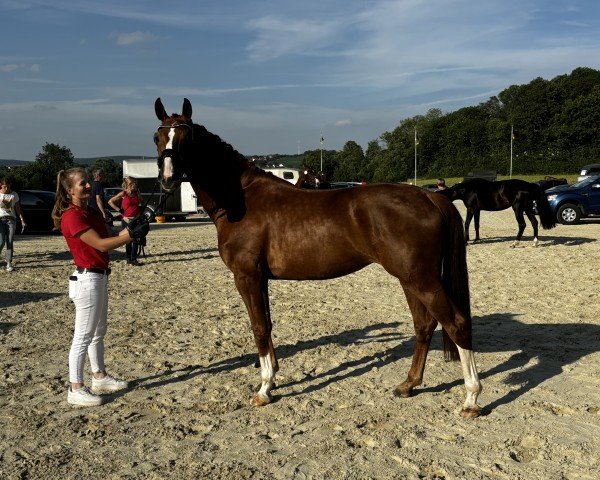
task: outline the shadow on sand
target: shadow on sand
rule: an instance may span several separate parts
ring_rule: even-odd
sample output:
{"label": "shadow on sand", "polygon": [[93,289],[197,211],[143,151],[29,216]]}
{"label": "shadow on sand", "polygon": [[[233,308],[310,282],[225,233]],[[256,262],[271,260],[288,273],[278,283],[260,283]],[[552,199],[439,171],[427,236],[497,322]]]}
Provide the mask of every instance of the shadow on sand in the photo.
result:
{"label": "shadow on sand", "polygon": [[[519,322],[512,313],[501,313],[473,319],[475,351],[481,353],[515,352],[505,362],[479,374],[482,379],[501,374],[508,374],[504,384],[518,387],[484,407],[482,414],[487,414],[499,406],[510,403],[542,383],[562,373],[564,367],[600,349],[600,326],[592,324],[527,324]],[[360,376],[371,370],[374,366],[381,367],[394,362],[398,359],[411,357],[414,346],[414,336],[401,343],[403,336],[390,330],[398,327],[398,322],[376,324],[311,340],[276,347],[277,356],[282,360],[292,357],[299,352],[331,344],[352,347],[354,343],[399,341],[399,345],[372,355],[345,362],[329,370],[314,375],[309,374],[302,380],[288,382],[279,386],[305,386],[280,397],[301,395],[320,390],[330,384],[347,378]],[[199,375],[227,372],[254,364],[257,357],[256,352],[237,357],[224,359],[205,366],[191,365],[180,369],[170,370],[132,382],[133,387],[154,388],[191,379]],[[415,394],[426,392],[441,392],[463,383],[463,378],[459,375],[455,381],[425,388],[415,389]],[[439,354],[440,337],[439,330],[435,336],[430,354]],[[398,384],[405,378],[399,373]],[[428,384],[435,379],[429,377]]]}

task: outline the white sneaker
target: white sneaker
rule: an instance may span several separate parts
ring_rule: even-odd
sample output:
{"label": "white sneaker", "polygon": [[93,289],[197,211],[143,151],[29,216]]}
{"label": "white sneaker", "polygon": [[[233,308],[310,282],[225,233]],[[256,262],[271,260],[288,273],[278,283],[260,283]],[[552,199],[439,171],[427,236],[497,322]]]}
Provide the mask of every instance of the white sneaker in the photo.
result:
{"label": "white sneaker", "polygon": [[123,380],[117,379],[107,374],[106,376],[100,379],[93,377],[92,380],[92,389],[96,392],[108,392],[106,393],[114,392],[128,388],[128,382]]}
{"label": "white sneaker", "polygon": [[14,270],[14,269],[11,263],[7,262],[6,267],[6,271],[10,272]]}
{"label": "white sneaker", "polygon": [[88,387],[84,387],[74,390],[69,387],[67,401],[69,404],[81,406],[97,406],[102,405],[106,401],[101,397],[91,392]]}

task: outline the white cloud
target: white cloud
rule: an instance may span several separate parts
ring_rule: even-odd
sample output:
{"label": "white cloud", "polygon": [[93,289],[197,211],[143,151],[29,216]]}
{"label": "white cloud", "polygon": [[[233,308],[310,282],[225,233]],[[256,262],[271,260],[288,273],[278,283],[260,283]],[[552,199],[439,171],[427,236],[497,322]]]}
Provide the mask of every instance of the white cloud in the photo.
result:
{"label": "white cloud", "polygon": [[116,39],[116,43],[119,45],[130,45],[138,43],[144,43],[154,41],[157,37],[153,34],[136,31],[138,32],[124,33],[110,33],[109,38]]}
{"label": "white cloud", "polygon": [[347,126],[352,124],[352,120],[350,119],[343,119],[335,122],[334,125],[338,127],[341,126]]}
{"label": "white cloud", "polygon": [[30,71],[34,73],[39,73],[41,69],[39,64],[32,64],[30,67]]}
{"label": "white cloud", "polygon": [[16,70],[20,67],[19,66],[18,64],[7,64],[3,65],[0,65],[0,71],[8,73]]}

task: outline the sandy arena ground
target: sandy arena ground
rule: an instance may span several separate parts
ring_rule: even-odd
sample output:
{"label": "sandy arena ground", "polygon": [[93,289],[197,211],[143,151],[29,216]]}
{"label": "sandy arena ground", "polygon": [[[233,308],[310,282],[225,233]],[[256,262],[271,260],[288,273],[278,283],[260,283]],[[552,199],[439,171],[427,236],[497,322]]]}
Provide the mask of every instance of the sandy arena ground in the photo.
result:
{"label": "sandy arena ground", "polygon": [[484,389],[480,397],[484,415],[468,421],[458,415],[465,396],[460,364],[443,362],[439,329],[434,338],[422,385],[411,399],[394,398],[392,389],[403,381],[410,365],[414,339],[412,321],[398,282],[376,265],[341,279],[318,282],[270,282],[275,345],[281,365],[273,404],[256,409],[249,404],[259,380],[255,349],[246,310],[216,249],[216,229],[205,218],[154,226],[148,239],[147,257],[139,268],[126,266],[123,250],[112,254],[107,360],[110,372],[132,381],[133,388],[99,408],[72,408],[66,403],[68,356],[75,310],[66,293],[72,263],[61,236],[19,236],[16,241],[15,272],[0,271],[0,479],[112,478],[337,479],[498,479],[597,479],[600,471],[600,341],[599,296],[600,220],[541,232],[539,248],[531,247],[531,227],[519,248],[509,248],[517,228],[511,211],[482,213],[482,242],[468,247],[476,357]]}

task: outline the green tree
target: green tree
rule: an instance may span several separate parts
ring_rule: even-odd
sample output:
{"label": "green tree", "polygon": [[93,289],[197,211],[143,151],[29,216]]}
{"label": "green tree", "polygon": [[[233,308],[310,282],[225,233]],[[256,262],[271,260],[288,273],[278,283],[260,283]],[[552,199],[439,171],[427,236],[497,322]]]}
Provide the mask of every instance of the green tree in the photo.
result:
{"label": "green tree", "polygon": [[116,186],[120,187],[123,181],[123,170],[121,162],[116,162],[110,158],[100,158],[87,170],[91,179],[93,176],[93,172],[98,169],[102,169],[104,173],[104,185],[109,187]]}
{"label": "green tree", "polygon": [[[332,150],[322,150],[322,156],[323,170],[325,173],[327,179],[332,179],[337,166],[336,151]],[[304,156],[301,168],[310,168],[317,172],[321,171],[321,150],[311,150],[304,152]]]}
{"label": "green tree", "polygon": [[59,171],[70,168],[74,166],[74,158],[70,150],[66,147],[51,143],[46,143],[36,157],[35,161],[27,165],[17,168],[14,173],[15,178],[21,186],[21,188],[34,189],[55,191],[56,187],[56,178]]}
{"label": "green tree", "polygon": [[363,181],[367,166],[367,162],[362,148],[354,141],[348,141],[342,150],[336,154],[336,161],[337,165],[332,178],[333,181]]}

